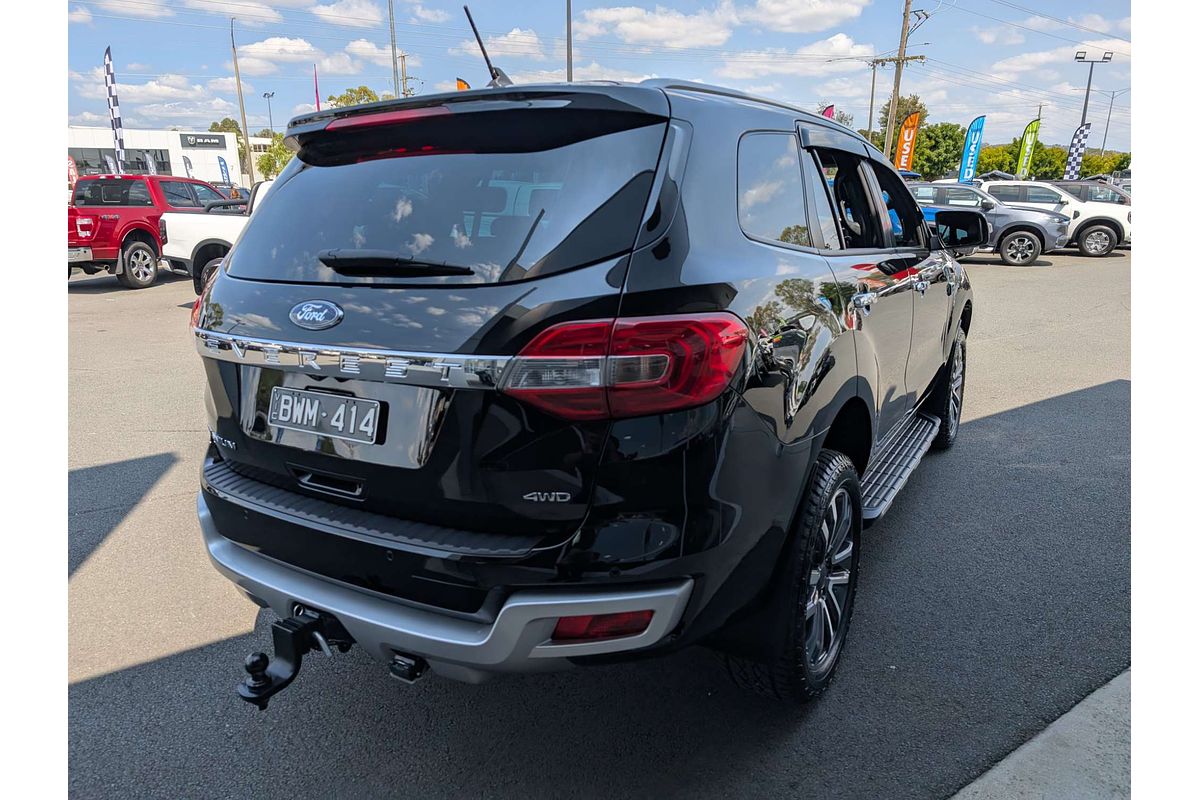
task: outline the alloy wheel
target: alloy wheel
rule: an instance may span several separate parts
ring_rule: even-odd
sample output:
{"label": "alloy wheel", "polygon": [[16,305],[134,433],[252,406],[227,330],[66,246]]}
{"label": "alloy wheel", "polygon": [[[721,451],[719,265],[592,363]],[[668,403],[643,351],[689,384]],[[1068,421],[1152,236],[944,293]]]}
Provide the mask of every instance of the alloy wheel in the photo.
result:
{"label": "alloy wheel", "polygon": [[1005,248],[1006,254],[1010,260],[1020,264],[1024,264],[1033,258],[1035,244],[1029,236],[1018,236],[1009,240]]}
{"label": "alloy wheel", "polygon": [[143,249],[136,249],[129,256],[127,260],[127,267],[140,282],[145,282],[149,280],[153,277],[155,266],[154,261],[148,252]]}
{"label": "alloy wheel", "polygon": [[1091,231],[1085,238],[1084,243],[1085,249],[1090,253],[1099,254],[1103,254],[1109,250],[1111,245],[1111,234],[1104,229]]}
{"label": "alloy wheel", "polygon": [[848,490],[842,485],[833,495],[823,514],[816,562],[810,571],[805,611],[805,653],[810,669],[820,671],[833,662],[844,638],[848,619],[847,611],[852,579],[854,538],[853,504]]}
{"label": "alloy wheel", "polygon": [[948,432],[952,438],[956,433],[959,424],[962,406],[964,390],[965,364],[961,342],[956,342],[954,346],[951,363],[950,382],[949,413],[947,423],[949,427]]}

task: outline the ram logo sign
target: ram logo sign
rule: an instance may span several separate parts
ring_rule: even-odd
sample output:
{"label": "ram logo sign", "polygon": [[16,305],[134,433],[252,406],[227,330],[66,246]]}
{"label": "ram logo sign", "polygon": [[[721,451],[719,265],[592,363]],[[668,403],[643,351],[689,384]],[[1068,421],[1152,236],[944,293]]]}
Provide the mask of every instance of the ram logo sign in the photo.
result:
{"label": "ram logo sign", "polygon": [[563,503],[570,502],[571,498],[570,494],[566,492],[553,492],[533,491],[523,495],[523,499],[531,502],[546,503]]}

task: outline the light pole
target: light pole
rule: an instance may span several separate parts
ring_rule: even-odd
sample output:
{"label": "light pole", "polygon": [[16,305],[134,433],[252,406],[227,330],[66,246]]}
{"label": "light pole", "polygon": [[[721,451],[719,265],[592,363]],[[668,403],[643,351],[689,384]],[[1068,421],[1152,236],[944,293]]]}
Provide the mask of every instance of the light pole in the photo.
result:
{"label": "light pole", "polygon": [[1075,57],[1075,62],[1085,63],[1089,64],[1089,69],[1087,85],[1085,92],[1085,99],[1081,117],[1080,126],[1086,123],[1086,120],[1091,88],[1093,71],[1096,63],[1107,63],[1111,61],[1114,54],[1110,51],[1105,51],[1100,59],[1088,59],[1086,50],[1081,50],[1076,52]]}
{"label": "light pole", "polygon": [[573,82],[572,31],[572,5],[571,0],[567,0],[566,5],[566,82]]}
{"label": "light pole", "polygon": [[1114,101],[1116,96],[1131,91],[1131,87],[1120,90],[1111,90],[1106,93],[1110,93],[1110,105],[1106,121],[1104,136],[1102,142],[1101,156],[1103,157],[1106,147],[1107,135]]}
{"label": "light pole", "polygon": [[272,92],[264,92],[263,97],[267,100],[269,121],[269,126],[272,133],[274,133],[273,118],[271,108],[271,100],[276,92],[270,91]]}

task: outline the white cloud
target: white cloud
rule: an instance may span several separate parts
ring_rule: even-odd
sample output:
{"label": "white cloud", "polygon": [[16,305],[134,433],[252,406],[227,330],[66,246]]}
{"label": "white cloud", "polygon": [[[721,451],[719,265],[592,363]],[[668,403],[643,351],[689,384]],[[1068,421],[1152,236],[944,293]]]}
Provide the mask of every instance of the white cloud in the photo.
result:
{"label": "white cloud", "polygon": [[353,75],[361,71],[361,64],[353,60],[347,53],[336,53],[321,58],[318,62],[318,70],[320,74],[331,75]]}
{"label": "white cloud", "polygon": [[[239,70],[243,75],[262,76],[268,75],[278,71],[277,65],[273,62],[266,59],[255,57],[243,57],[239,56]],[[227,62],[227,67],[232,70],[232,62]]]}
{"label": "white cloud", "polygon": [[202,101],[186,101],[162,103],[141,104],[136,110],[138,117],[150,120],[173,120],[196,125],[205,124],[213,119],[231,115],[238,109],[235,104],[222,98],[212,98]]}
{"label": "white cloud", "polygon": [[[358,39],[349,43],[345,48],[345,52],[353,57],[362,59],[374,64],[390,68],[392,64],[390,48],[380,46],[366,39]],[[408,54],[406,61],[408,68],[421,67],[421,60],[417,55]]]}
{"label": "white cloud", "polygon": [[260,58],[271,61],[286,62],[313,61],[323,53],[303,38],[297,38],[276,36],[239,47],[239,60],[244,56],[252,58]]}
{"label": "white cloud", "polygon": [[268,4],[251,0],[184,0],[184,5],[189,8],[227,16],[234,15],[240,24],[255,25],[270,22],[277,23],[282,21],[282,16]]}
{"label": "white cloud", "polygon": [[1130,56],[1123,55],[1121,51],[1128,51],[1129,43],[1114,39],[1083,42],[1078,45],[1069,45],[1051,50],[1027,52],[994,62],[990,72],[1006,75],[1030,71],[1051,65],[1063,65],[1073,62],[1075,53],[1080,50],[1088,51],[1089,57],[1097,57],[1106,51],[1114,52],[1113,62],[1128,61]]}
{"label": "white cloud", "polygon": [[291,111],[293,116],[312,113],[316,111],[316,105],[313,103],[302,103],[294,106]]}
{"label": "white cloud", "polygon": [[77,125],[94,126],[102,125],[107,126],[111,123],[107,113],[103,114],[94,113],[89,111],[84,111],[68,117],[69,124]]}
{"label": "white cloud", "polygon": [[742,199],[743,206],[748,209],[758,204],[766,202],[776,195],[783,186],[783,181],[765,181],[755,185],[743,192]]}
{"label": "white cloud", "polygon": [[413,235],[412,241],[404,246],[415,256],[419,255],[431,246],[434,241],[434,237],[426,233],[417,233]]}
{"label": "white cloud", "polygon": [[167,0],[96,0],[96,4],[105,10],[128,16],[148,18],[156,18],[172,16],[174,12],[169,8]]}
{"label": "white cloud", "polygon": [[[209,80],[206,85],[210,92],[221,93],[236,93],[237,89],[237,82],[234,76],[226,76]],[[242,89],[244,93],[254,93],[255,90],[252,84],[244,80],[242,82]]]}
{"label": "white cloud", "polygon": [[753,6],[737,10],[738,21],[747,24],[759,24],[772,31],[795,32],[817,32],[860,16],[864,8],[872,0],[757,0]]}
{"label": "white cloud", "polygon": [[385,15],[382,8],[369,0],[337,0],[330,5],[317,5],[312,8],[312,12],[326,22],[343,26],[362,27],[376,27],[384,21]]}
{"label": "white cloud", "polygon": [[[208,97],[208,91],[202,85],[189,83],[188,79],[181,75],[173,74],[164,74],[143,83],[134,83],[122,80],[118,73],[117,93],[122,104],[177,100],[194,100]],[[72,71],[68,73],[69,80],[74,84],[77,94],[83,97],[94,99],[105,99],[107,95],[102,67],[97,66],[83,74]]]}
{"label": "white cloud", "polygon": [[149,66],[145,64],[138,62],[131,62],[125,65],[125,69],[131,71],[143,71],[149,68]]}
{"label": "white cloud", "polygon": [[711,9],[702,9],[691,15],[674,9],[656,6],[653,11],[633,6],[601,8],[585,10],[575,26],[575,35],[582,40],[607,35],[615,35],[624,42],[670,48],[707,47],[723,45],[730,37],[737,22],[737,17],[731,2],[726,1]]}
{"label": "white cloud", "polygon": [[413,22],[426,22],[435,23],[446,22],[452,17],[448,12],[436,9],[431,9],[424,7],[421,3],[412,4]]}
{"label": "white cloud", "polygon": [[92,16],[90,12],[86,7],[81,6],[77,6],[68,13],[68,19],[70,23],[89,24],[92,22]]}
{"label": "white cloud", "polygon": [[[640,73],[602,65],[593,61],[585,65],[576,64],[573,68],[573,79],[577,81],[611,80],[616,81],[637,82],[658,76],[652,73]],[[511,80],[518,84],[548,83],[565,81],[565,67],[510,73]]]}
{"label": "white cloud", "polygon": [[[499,56],[525,58],[541,61],[546,59],[545,51],[536,31],[514,27],[510,32],[499,36],[490,36],[485,39],[485,46],[489,54],[493,59]],[[463,39],[458,46],[449,49],[448,53],[472,56],[479,56],[478,43],[473,39]]]}
{"label": "white cloud", "polygon": [[971,31],[980,42],[987,44],[1015,45],[1025,42],[1024,35],[1017,29],[1006,26],[998,26],[991,28],[972,27]]}
{"label": "white cloud", "polygon": [[729,78],[753,78],[771,75],[816,76],[862,69],[864,59],[874,55],[872,45],[856,44],[852,38],[840,32],[830,37],[791,51],[781,48],[756,51],[742,51],[725,55],[723,65],[716,70],[716,74]]}

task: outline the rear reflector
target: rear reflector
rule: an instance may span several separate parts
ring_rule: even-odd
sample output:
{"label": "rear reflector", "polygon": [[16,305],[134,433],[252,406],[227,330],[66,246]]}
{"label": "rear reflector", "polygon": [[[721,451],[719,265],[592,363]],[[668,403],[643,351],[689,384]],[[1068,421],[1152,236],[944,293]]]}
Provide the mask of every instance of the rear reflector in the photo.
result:
{"label": "rear reflector", "polygon": [[642,633],[649,625],[654,613],[652,609],[608,614],[563,617],[558,620],[551,641],[560,642],[583,641],[630,636]]}
{"label": "rear reflector", "polygon": [[547,328],[525,347],[514,360],[501,390],[555,415],[569,419],[582,420],[644,416],[701,405],[718,397],[730,384],[742,360],[748,332],[741,320],[730,313],[609,319],[564,323]]}
{"label": "rear reflector", "polygon": [[386,125],[400,124],[418,119],[444,115],[452,113],[442,105],[432,107],[397,110],[335,118],[325,126],[324,130],[328,131]]}

